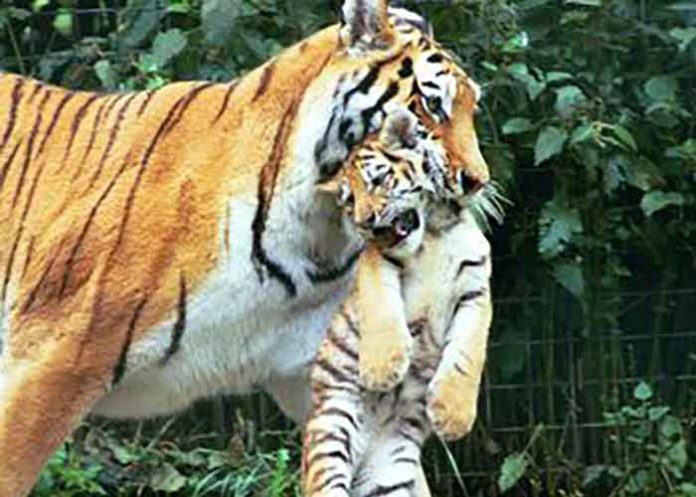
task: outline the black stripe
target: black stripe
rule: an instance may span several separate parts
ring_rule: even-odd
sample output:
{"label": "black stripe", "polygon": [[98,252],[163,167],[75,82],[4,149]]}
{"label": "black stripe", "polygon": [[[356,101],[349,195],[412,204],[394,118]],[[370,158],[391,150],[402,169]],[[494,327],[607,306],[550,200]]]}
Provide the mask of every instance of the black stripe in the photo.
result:
{"label": "black stripe", "polygon": [[57,123],[60,115],[63,111],[68,102],[77,94],[73,92],[67,92],[56,108],[50,123],[47,129],[44,133],[43,139],[38,149],[36,157],[37,157],[41,154]]}
{"label": "black stripe", "polygon": [[13,210],[22,192],[27,173],[30,166],[34,143],[42,121],[43,110],[50,96],[50,91],[47,91],[38,107],[37,116],[29,136],[25,153],[25,158],[14,194],[12,202],[12,208]]}
{"label": "black stripe", "polygon": [[384,260],[390,263],[400,270],[403,270],[405,267],[404,263],[394,257],[391,256],[385,253],[382,253],[381,256]]}
{"label": "black stripe", "polygon": [[341,308],[340,312],[342,317],[347,325],[349,329],[355,336],[360,337],[360,331],[356,324],[348,313],[345,308]]}
{"label": "black stripe", "polygon": [[[347,479],[346,475],[338,473],[328,477],[324,482],[319,485],[312,485],[312,492],[319,492],[333,484],[338,480],[343,479]],[[347,483],[344,488],[347,490]]]}
{"label": "black stripe", "polygon": [[347,344],[335,337],[333,333],[329,333],[328,339],[332,345],[344,354],[350,358],[356,361],[359,359],[358,353],[351,349]]}
{"label": "black stripe", "polygon": [[115,122],[111,128],[111,131],[107,145],[101,157],[97,167],[90,180],[90,187],[93,186],[101,174],[106,160],[114,145],[121,126],[122,120],[130,105],[139,94],[135,93],[130,96],[119,110]]}
{"label": "black stripe", "polygon": [[135,116],[139,117],[142,115],[146,108],[147,107],[154,96],[157,90],[149,90],[145,92],[145,98],[144,98],[142,103],[138,109]]}
{"label": "black stripe", "polygon": [[171,343],[160,364],[165,365],[170,360],[172,356],[176,354],[180,348],[181,342],[186,326],[186,316],[187,290],[185,278],[183,274],[181,274],[179,288],[179,298],[177,310],[177,319],[172,330]]}
{"label": "black stripe", "polygon": [[465,376],[469,376],[466,371],[459,363],[455,363],[454,366],[454,368],[460,375]]}
{"label": "black stripe", "polygon": [[484,266],[488,259],[488,257],[484,255],[481,259],[477,260],[470,260],[464,259],[460,264],[457,273],[458,278],[464,270],[469,267],[479,267]]}
{"label": "black stripe", "polygon": [[443,55],[440,53],[435,53],[431,55],[426,59],[426,60],[431,63],[439,63],[443,61],[444,59]]}
{"label": "black stripe", "polygon": [[223,115],[227,109],[230,99],[235,90],[239,83],[239,80],[236,80],[229,83],[227,91],[226,91],[222,106],[221,107],[213,122],[217,122]]}
{"label": "black stripe", "polygon": [[359,84],[344,95],[343,102],[343,107],[347,106],[352,97],[357,93],[367,94],[372,86],[375,84],[378,79],[381,68],[386,65],[401,57],[401,52],[399,52],[382,61],[380,61],[371,67],[368,73]]}
{"label": "black stripe", "polygon": [[129,164],[126,159],[121,167],[104,191],[90,211],[86,221],[76,241],[66,262],[63,278],[59,292],[59,296],[63,295],[67,287],[70,274],[77,254],[95,217],[98,210],[101,205],[115,186],[117,181],[124,172]]}
{"label": "black stripe", "polygon": [[2,141],[0,144],[0,149],[4,148],[8,141],[13,131],[16,124],[17,110],[19,104],[22,96],[22,87],[26,81],[25,79],[17,77],[11,96],[11,101],[9,109],[8,122]]}
{"label": "black stripe", "polygon": [[412,435],[402,428],[398,431],[399,436],[400,436],[408,440],[414,444],[419,447],[421,446],[421,442]]}
{"label": "black stripe", "polygon": [[347,383],[354,384],[356,380],[348,376],[348,374],[352,374],[354,377],[358,375],[358,371],[354,369],[349,371],[343,371],[339,369],[332,364],[327,361],[323,358],[318,358],[315,362],[315,366],[318,367],[330,375],[333,379],[342,383]]}
{"label": "black stripe", "polygon": [[8,176],[11,164],[13,163],[19,149],[23,142],[19,140],[10,154],[7,160],[0,171],[0,191],[1,191],[5,181],[6,177]]}
{"label": "black stripe", "polygon": [[170,109],[167,115],[160,125],[153,138],[147,148],[141,160],[140,165],[126,200],[123,210],[123,214],[117,239],[111,251],[110,258],[116,253],[122,241],[136,195],[150,159],[157,145],[164,135],[166,129],[176,113],[188,96],[187,93],[178,99]]}
{"label": "black stripe", "polygon": [[269,62],[262,73],[259,85],[252,99],[252,103],[255,102],[264,95],[267,91],[269,87],[270,82],[274,74],[276,61],[274,60]]}
{"label": "black stripe", "polygon": [[116,386],[121,380],[126,371],[127,365],[127,355],[131,346],[133,333],[139,317],[147,301],[147,297],[143,297],[136,307],[129,323],[124,343],[121,350],[118,361],[114,369],[112,384],[112,387]]}
{"label": "black stripe", "polygon": [[64,155],[62,163],[64,165],[68,157],[70,152],[81,123],[88,110],[89,106],[95,102],[100,96],[98,94],[94,94],[80,107],[76,113],[71,126],[71,134]]}
{"label": "black stripe", "polygon": [[104,98],[100,107],[95,117],[89,141],[82,158],[82,163],[84,163],[89,154],[93,147],[95,141],[97,130],[101,121],[105,108],[107,104],[108,98]]}
{"label": "black stripe", "polygon": [[343,448],[351,461],[352,463],[350,436],[344,428],[342,432],[344,436],[342,437],[334,433],[327,433],[317,439],[313,439],[313,446],[315,447],[321,444],[331,441],[339,443]]}
{"label": "black stripe", "polygon": [[313,379],[312,383],[316,390],[326,391],[329,390],[348,393],[351,394],[359,394],[360,390],[357,385],[347,384],[330,384],[321,380]]}
{"label": "black stripe", "polygon": [[34,249],[35,237],[31,235],[28,246],[26,250],[26,255],[24,264],[20,278],[20,282],[24,280],[27,270],[31,263]]}
{"label": "black stripe", "polygon": [[58,244],[53,257],[50,258],[48,263],[44,269],[38,281],[34,286],[28,296],[23,306],[22,311],[26,313],[30,310],[40,290],[55,264],[61,251],[65,238],[62,238]]}
{"label": "black stripe", "polygon": [[467,292],[460,296],[455,306],[454,313],[455,315],[463,305],[471,301],[481,297],[486,294],[486,289],[482,289],[484,288],[478,290]]}
{"label": "black stripe", "polygon": [[398,82],[392,81],[388,86],[384,93],[381,95],[375,105],[362,111],[361,116],[363,127],[366,133],[370,131],[370,123],[374,115],[378,112],[383,111],[383,106],[398,94],[399,88]]}
{"label": "black stripe", "polygon": [[341,409],[337,408],[325,408],[327,409],[322,409],[315,413],[317,417],[318,416],[328,416],[332,415],[336,416],[341,417],[348,420],[353,427],[357,430],[359,429],[357,422],[353,416],[349,413]]}
{"label": "black stripe", "polygon": [[274,144],[269,159],[263,167],[259,178],[257,194],[257,209],[251,226],[252,234],[252,252],[251,257],[256,266],[256,271],[261,283],[264,278],[263,267],[268,271],[269,276],[279,281],[291,298],[297,295],[296,285],[285,269],[278,263],[269,258],[263,247],[263,237],[277,179],[280,168],[280,164],[283,158],[285,142],[289,134],[289,126],[295,114],[297,107],[297,102],[293,102],[286,111],[279,125],[274,138]]}
{"label": "black stripe", "polygon": [[363,249],[361,247],[348,257],[344,263],[340,266],[324,268],[320,268],[316,270],[307,270],[306,273],[309,279],[315,284],[331,282],[344,277],[353,267],[361,254]]}
{"label": "black stripe", "polygon": [[392,462],[395,464],[401,463],[405,463],[414,465],[418,466],[419,462],[417,459],[408,457],[401,457],[394,459]]}
{"label": "black stripe", "polygon": [[177,115],[170,122],[164,131],[165,136],[169,133],[179,124],[188,108],[199,95],[205,90],[215,85],[213,82],[208,82],[200,85],[191,90],[186,96],[186,98],[177,111]]}
{"label": "black stripe", "polygon": [[410,480],[396,484],[387,486],[379,485],[369,492],[363,496],[365,497],[383,497],[396,492],[400,490],[411,490],[415,485],[415,480]]}
{"label": "black stripe", "polygon": [[315,464],[319,461],[326,459],[339,459],[348,465],[349,459],[348,455],[340,451],[331,451],[329,452],[315,452],[309,459],[307,465],[311,466]]}

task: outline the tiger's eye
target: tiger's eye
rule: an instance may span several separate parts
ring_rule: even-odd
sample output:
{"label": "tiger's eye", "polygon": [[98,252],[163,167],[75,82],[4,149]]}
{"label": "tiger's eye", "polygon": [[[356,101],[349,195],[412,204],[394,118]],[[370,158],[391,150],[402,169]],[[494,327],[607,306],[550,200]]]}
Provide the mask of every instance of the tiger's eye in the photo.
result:
{"label": "tiger's eye", "polygon": [[441,109],[442,105],[442,101],[441,97],[437,96],[431,96],[433,97],[428,97],[427,102],[428,109],[433,113],[437,114],[440,109]]}

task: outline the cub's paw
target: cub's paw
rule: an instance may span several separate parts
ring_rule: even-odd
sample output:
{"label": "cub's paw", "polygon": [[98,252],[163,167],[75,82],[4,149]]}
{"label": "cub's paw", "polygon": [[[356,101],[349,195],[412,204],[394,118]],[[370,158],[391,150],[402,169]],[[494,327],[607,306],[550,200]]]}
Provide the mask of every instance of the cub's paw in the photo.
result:
{"label": "cub's paw", "polygon": [[373,347],[367,350],[361,347],[360,354],[360,381],[362,386],[369,390],[376,391],[388,391],[392,389],[402,382],[406,375],[409,368],[412,351],[412,347],[410,342],[404,342],[395,347],[394,344],[386,346]]}
{"label": "cub's paw", "polygon": [[462,376],[454,372],[434,378],[429,387],[427,401],[427,414],[433,429],[437,435],[446,440],[454,440],[462,438],[471,432],[477,413],[477,399],[478,389],[472,389],[462,381]]}

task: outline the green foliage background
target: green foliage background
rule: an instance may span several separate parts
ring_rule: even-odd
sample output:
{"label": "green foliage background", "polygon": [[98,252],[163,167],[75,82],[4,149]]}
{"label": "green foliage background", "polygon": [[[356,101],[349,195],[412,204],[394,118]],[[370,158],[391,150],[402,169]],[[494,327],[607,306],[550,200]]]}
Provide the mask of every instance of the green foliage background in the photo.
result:
{"label": "green foliage background", "polygon": [[[438,35],[486,89],[478,125],[484,153],[511,202],[504,226],[494,227],[496,316],[486,390],[475,435],[447,451],[434,442],[426,456],[435,487],[444,495],[497,495],[498,466],[502,463],[501,486],[512,488],[510,495],[696,495],[687,445],[680,442],[693,438],[696,382],[696,288],[696,5],[691,2],[660,0],[434,0],[405,3],[428,15]],[[150,88],[181,79],[230,80],[335,19],[338,2],[311,0],[17,0],[0,5],[0,69],[24,73],[68,87],[114,91]],[[141,425],[134,435],[131,428],[113,425],[85,428],[76,442],[57,455],[43,479],[39,495],[95,495],[103,487],[130,496],[131,488],[209,495],[288,494],[296,475],[296,460],[282,447],[296,448],[296,438],[265,399],[206,403],[176,421],[171,438],[157,436],[160,424]],[[656,386],[649,398],[633,387],[644,377]],[[242,455],[232,459],[226,440],[229,435],[243,446]]]}

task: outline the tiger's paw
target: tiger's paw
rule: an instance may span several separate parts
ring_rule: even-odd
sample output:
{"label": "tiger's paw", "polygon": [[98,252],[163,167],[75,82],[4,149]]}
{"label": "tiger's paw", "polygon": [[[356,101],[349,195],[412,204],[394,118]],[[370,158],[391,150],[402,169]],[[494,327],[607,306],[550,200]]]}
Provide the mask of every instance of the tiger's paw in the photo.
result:
{"label": "tiger's paw", "polygon": [[384,345],[360,349],[360,382],[364,388],[374,391],[388,391],[394,388],[403,381],[409,368],[412,352],[412,342],[404,340],[394,344]]}
{"label": "tiger's paw", "polygon": [[446,440],[457,440],[471,432],[477,415],[477,388],[472,392],[462,380],[462,376],[453,371],[439,378],[436,376],[430,384],[427,399],[427,414],[433,429],[437,435]]}

